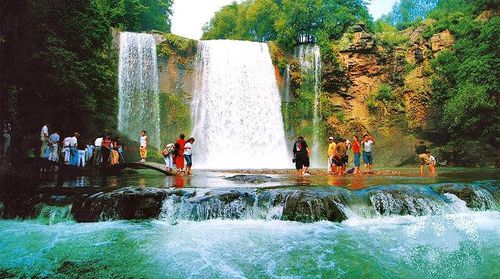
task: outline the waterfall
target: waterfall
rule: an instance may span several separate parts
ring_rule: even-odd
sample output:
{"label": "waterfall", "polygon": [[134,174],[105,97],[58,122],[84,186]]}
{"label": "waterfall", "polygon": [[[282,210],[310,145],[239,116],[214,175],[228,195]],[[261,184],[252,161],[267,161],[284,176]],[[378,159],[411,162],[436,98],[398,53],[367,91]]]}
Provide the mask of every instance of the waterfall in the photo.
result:
{"label": "waterfall", "polygon": [[122,32],[120,36],[119,80],[119,101],[118,130],[134,141],[139,138],[140,131],[145,130],[147,131],[151,145],[157,148],[160,148],[160,127],[159,104],[159,89],[156,48],[154,37],[149,34]]}
{"label": "waterfall", "polygon": [[321,65],[320,48],[316,45],[302,45],[298,47],[296,55],[299,61],[302,75],[305,79],[300,89],[308,91],[312,90],[314,92],[313,107],[312,139],[312,146],[311,154],[312,152],[311,164],[316,167],[325,164],[319,159],[324,157],[320,152],[320,127],[319,104],[320,82]]}
{"label": "waterfall", "polygon": [[194,127],[193,134],[196,140],[196,146],[193,152],[194,165],[199,168],[222,169],[249,168],[285,168],[293,166],[287,152],[283,121],[281,113],[281,101],[273,66],[267,44],[241,41],[219,40],[215,41],[200,41],[197,62],[197,76],[196,87],[193,97],[192,110]]}

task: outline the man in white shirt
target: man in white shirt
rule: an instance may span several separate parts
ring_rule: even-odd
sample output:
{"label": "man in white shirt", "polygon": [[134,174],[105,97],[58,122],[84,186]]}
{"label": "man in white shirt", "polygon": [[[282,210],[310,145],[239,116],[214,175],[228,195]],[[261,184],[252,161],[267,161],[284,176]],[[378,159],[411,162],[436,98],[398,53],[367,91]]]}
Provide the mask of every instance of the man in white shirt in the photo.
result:
{"label": "man in white shirt", "polygon": [[48,127],[51,125],[47,123],[42,128],[40,134],[41,145],[40,152],[40,157],[45,158],[49,158],[45,155],[49,155],[45,153],[48,145],[49,135]]}
{"label": "man in white shirt", "polygon": [[65,137],[63,141],[63,146],[64,160],[66,165],[68,165],[70,162],[70,148],[71,142],[72,137]]}
{"label": "man in white shirt", "polygon": [[186,161],[186,174],[190,175],[191,174],[192,160],[192,152],[193,144],[195,140],[192,136],[191,138],[188,139],[184,147],[184,157]]}
{"label": "man in white shirt", "polygon": [[102,147],[103,137],[99,137],[95,140],[94,144],[95,148],[94,149],[94,164],[96,165],[100,165],[102,160]]}
{"label": "man in white shirt", "polygon": [[363,158],[365,165],[365,170],[368,174],[373,172],[373,156],[372,154],[373,146],[375,143],[373,137],[369,135],[364,135],[364,140],[360,143],[363,147]]}

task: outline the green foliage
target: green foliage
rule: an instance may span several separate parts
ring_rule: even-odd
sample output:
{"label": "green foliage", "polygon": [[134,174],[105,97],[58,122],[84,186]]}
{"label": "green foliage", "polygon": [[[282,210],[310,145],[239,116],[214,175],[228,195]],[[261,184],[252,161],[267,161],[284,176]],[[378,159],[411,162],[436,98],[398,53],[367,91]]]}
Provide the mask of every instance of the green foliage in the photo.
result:
{"label": "green foliage", "polygon": [[390,85],[383,83],[381,84],[380,84],[378,89],[375,95],[375,99],[379,101],[389,101],[395,98],[394,97],[394,96]]}
{"label": "green foliage", "polygon": [[234,39],[260,41],[260,42],[274,40],[276,36],[276,32],[274,26],[275,19],[278,12],[278,7],[274,0],[250,0],[239,4],[235,2],[224,7],[216,13],[209,23],[203,28],[204,32],[202,39],[208,40],[213,39]]}
{"label": "green foliage", "polygon": [[173,0],[93,0],[97,9],[102,16],[108,19],[111,26],[127,31],[139,32],[144,31],[157,30],[169,33],[171,24],[170,17],[172,14],[172,8]]}
{"label": "green foliage", "polygon": [[366,104],[369,110],[374,112],[384,107],[387,103],[395,100],[395,97],[392,89],[390,85],[389,84],[381,83],[375,93],[369,96],[365,101]]}
{"label": "green foliage", "polygon": [[182,37],[170,33],[166,33],[162,36],[166,39],[156,47],[159,55],[164,56],[168,58],[171,55],[173,55],[185,58],[192,57],[196,54],[197,48],[197,41],[195,40],[189,39]]}
{"label": "green foliage", "polygon": [[160,130],[163,130],[160,138],[162,145],[164,145],[175,141],[180,133],[186,133],[191,130],[191,115],[189,106],[176,94],[166,93],[162,92],[160,95],[160,104],[161,109],[160,114],[161,123],[166,126]]}
{"label": "green foliage", "polygon": [[447,131],[450,136],[470,140],[481,139],[492,144],[497,144],[498,139],[496,138],[500,131],[499,111],[497,98],[500,86],[498,79],[500,75],[500,58],[498,47],[500,40],[496,33],[500,26],[500,20],[497,16],[485,22],[476,21],[470,16],[463,16],[460,21],[447,23],[457,39],[452,51],[446,51],[440,54],[438,58],[432,61],[432,66],[435,72],[432,85],[434,93],[433,105],[434,109],[434,118],[437,126]]}
{"label": "green foliage", "polygon": [[31,134],[48,121],[52,122],[52,129],[58,129],[66,135],[76,130],[80,131],[83,138],[88,139],[98,132],[116,127],[117,64],[116,50],[112,49],[112,39],[110,27],[106,19],[98,13],[94,1],[70,1],[38,0],[36,1],[12,1],[1,11],[2,35],[5,39],[5,43],[1,45],[2,68],[10,70],[2,71],[0,92],[11,92],[6,100],[2,98],[2,108],[6,104],[14,104],[7,116],[2,109],[2,118],[14,121],[19,133]]}
{"label": "green foliage", "polygon": [[402,0],[395,3],[390,13],[382,17],[381,21],[385,22],[397,27],[400,30],[402,30],[415,25],[428,15],[429,12],[433,10],[440,1],[438,0]]}
{"label": "green foliage", "polygon": [[300,35],[310,35],[316,37],[320,43],[339,38],[350,25],[359,22],[371,23],[371,18],[366,8],[364,1],[360,0],[285,0],[281,1],[265,0],[247,0],[240,4],[234,3],[226,6],[216,13],[208,25],[204,27],[203,39],[235,39],[261,41],[267,41],[276,39],[280,46],[287,50],[293,49],[298,42]]}
{"label": "green foliage", "polygon": [[395,27],[388,23],[382,20],[377,20],[374,25],[375,38],[377,43],[387,48],[393,48],[397,46],[405,44],[409,41],[409,36],[405,32],[399,31]]}

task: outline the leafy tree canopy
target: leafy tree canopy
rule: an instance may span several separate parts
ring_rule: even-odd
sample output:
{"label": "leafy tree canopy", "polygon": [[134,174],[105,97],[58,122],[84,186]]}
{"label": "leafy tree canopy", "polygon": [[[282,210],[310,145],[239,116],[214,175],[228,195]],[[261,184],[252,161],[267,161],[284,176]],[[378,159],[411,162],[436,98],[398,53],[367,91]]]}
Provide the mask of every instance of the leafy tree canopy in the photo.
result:
{"label": "leafy tree canopy", "polygon": [[349,26],[358,22],[363,22],[370,25],[372,20],[363,0],[248,0],[240,4],[234,3],[222,8],[204,28],[202,39],[236,39],[260,41],[276,40],[283,48],[291,49],[298,43],[301,37],[308,36],[308,40],[326,41],[340,37]]}
{"label": "leafy tree canopy", "polygon": [[170,18],[172,14],[172,8],[173,0],[93,0],[100,13],[106,18],[109,19],[111,26],[119,28],[123,30],[137,32],[155,30],[166,32],[170,32],[171,23]]}

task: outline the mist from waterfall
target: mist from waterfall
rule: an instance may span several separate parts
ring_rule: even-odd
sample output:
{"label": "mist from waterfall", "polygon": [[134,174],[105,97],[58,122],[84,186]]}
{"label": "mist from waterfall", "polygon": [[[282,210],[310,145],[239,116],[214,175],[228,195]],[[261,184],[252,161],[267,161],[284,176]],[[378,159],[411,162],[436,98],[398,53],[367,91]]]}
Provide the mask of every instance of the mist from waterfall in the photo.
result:
{"label": "mist from waterfall", "polygon": [[157,57],[155,41],[153,35],[140,33],[122,32],[120,36],[119,79],[119,99],[118,130],[132,140],[138,139],[140,131],[145,130],[147,131],[151,145],[157,148],[160,147],[159,82],[157,64]]}
{"label": "mist from waterfall", "polygon": [[256,168],[288,168],[292,166],[290,156],[288,157],[281,108],[281,101],[274,70],[267,44],[254,42],[221,40],[200,41],[196,69],[197,74],[196,87],[193,97],[192,109],[194,126],[193,132],[196,142],[193,158],[197,168],[221,169]]}

